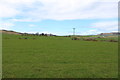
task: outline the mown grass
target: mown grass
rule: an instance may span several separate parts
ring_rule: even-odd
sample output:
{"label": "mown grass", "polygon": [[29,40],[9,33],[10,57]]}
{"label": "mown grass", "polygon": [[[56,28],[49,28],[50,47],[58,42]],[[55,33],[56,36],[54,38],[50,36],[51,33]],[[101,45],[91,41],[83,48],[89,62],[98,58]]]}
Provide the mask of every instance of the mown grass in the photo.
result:
{"label": "mown grass", "polygon": [[[29,35],[29,39],[17,39],[20,37],[24,37],[26,36],[11,35],[7,34],[3,34],[3,78],[114,78],[118,77],[118,43],[110,42],[101,42],[85,41],[75,40],[71,40],[71,38],[65,37],[31,37]],[[31,39],[34,38],[36,38],[35,40]]]}

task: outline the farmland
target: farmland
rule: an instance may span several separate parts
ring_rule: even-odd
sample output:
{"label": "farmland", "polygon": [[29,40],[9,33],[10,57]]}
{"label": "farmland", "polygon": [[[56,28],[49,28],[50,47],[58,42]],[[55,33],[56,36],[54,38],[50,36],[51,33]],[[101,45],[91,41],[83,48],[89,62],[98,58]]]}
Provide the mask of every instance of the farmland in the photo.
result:
{"label": "farmland", "polygon": [[118,76],[118,43],[116,42],[108,42],[96,41],[98,42],[93,41],[73,40],[72,41],[70,37],[59,37],[51,36],[47,37],[43,36],[27,36],[27,38],[28,39],[19,39],[21,38],[25,38],[26,36],[16,35],[7,34],[3,34],[3,39],[2,43],[3,43],[2,48],[3,52],[2,56],[3,60],[3,78],[117,78]]}

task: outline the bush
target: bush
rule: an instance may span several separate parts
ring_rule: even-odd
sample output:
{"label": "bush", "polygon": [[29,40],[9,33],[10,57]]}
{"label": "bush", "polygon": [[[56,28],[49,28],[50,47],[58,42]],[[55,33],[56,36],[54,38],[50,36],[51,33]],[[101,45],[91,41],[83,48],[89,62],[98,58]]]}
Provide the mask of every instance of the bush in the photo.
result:
{"label": "bush", "polygon": [[119,42],[116,40],[111,40],[113,39],[107,41],[111,42]]}
{"label": "bush", "polygon": [[79,38],[75,37],[73,37],[72,40],[81,40]]}

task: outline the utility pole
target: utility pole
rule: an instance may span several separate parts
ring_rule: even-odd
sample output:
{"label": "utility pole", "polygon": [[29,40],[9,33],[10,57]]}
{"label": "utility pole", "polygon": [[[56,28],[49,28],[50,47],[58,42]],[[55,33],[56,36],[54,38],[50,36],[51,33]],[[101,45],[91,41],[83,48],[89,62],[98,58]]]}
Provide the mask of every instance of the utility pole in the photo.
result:
{"label": "utility pole", "polygon": [[75,36],[75,28],[73,28],[73,36]]}
{"label": "utility pole", "polygon": [[75,28],[73,28],[73,33],[72,40],[76,40],[75,37]]}

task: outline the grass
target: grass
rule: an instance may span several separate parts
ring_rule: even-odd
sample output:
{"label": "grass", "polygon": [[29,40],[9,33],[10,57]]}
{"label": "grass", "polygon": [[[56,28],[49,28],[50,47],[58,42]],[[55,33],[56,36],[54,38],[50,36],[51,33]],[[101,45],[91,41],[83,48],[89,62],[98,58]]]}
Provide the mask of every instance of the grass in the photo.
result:
{"label": "grass", "polygon": [[71,40],[71,38],[65,37],[33,37],[37,39],[33,40],[30,36],[28,40],[22,39],[17,39],[20,37],[24,37],[26,36],[11,35],[7,34],[3,34],[3,78],[116,78],[118,74],[118,43],[110,42],[101,42],[85,41],[75,40]]}

